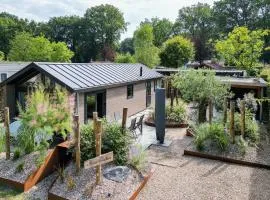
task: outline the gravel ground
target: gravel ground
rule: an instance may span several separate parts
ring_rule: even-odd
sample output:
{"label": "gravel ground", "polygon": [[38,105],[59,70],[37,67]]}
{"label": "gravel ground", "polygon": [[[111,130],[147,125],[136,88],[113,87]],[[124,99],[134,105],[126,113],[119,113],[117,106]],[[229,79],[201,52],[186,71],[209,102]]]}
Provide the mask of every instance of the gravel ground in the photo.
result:
{"label": "gravel ground", "polygon": [[[23,183],[24,183],[27,178],[36,170],[37,170],[35,163],[36,158],[37,158],[39,153],[37,152],[33,152],[33,153],[26,155],[25,155],[14,161],[13,159],[12,161],[13,154],[11,154],[11,158],[10,160],[6,160],[5,157],[5,153],[0,153],[0,177],[6,178],[17,181]],[[16,168],[20,163],[24,163],[23,171],[21,172],[16,172]],[[49,149],[48,153],[50,151]]]}
{"label": "gravel ground", "polygon": [[[138,199],[143,200],[153,200],[151,199],[161,200],[196,199],[245,199],[249,199],[270,200],[270,171],[265,169],[253,168],[239,165],[229,164],[222,162],[187,156],[182,156],[184,149],[189,145],[192,140],[191,138],[185,136],[185,129],[168,129],[165,137],[173,141],[172,145],[168,148],[152,146],[148,151],[149,160],[155,164],[156,171],[140,194]],[[164,158],[166,161],[164,164]]]}
{"label": "gravel ground", "polygon": [[[95,186],[95,168],[85,170],[84,168],[78,176],[74,176],[75,172],[75,166],[72,162],[65,170],[65,177],[64,183],[61,183],[59,178],[51,189],[50,192],[59,196],[65,197],[65,198],[74,200],[79,199],[77,200],[91,199],[96,200],[103,199],[120,200],[124,200],[128,199],[128,197],[132,195],[132,193],[137,187],[142,180],[137,171],[132,170],[126,181],[122,183],[118,183],[114,181],[109,180],[103,177],[103,182],[102,186]],[[74,181],[75,185],[73,189],[68,189],[67,185],[69,177]],[[110,166],[111,165],[104,165],[103,170]]]}

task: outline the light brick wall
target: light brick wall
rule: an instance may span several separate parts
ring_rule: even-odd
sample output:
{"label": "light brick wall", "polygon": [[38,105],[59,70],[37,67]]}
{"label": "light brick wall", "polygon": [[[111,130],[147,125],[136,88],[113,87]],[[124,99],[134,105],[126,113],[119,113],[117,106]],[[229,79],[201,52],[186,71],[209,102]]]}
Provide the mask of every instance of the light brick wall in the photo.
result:
{"label": "light brick wall", "polygon": [[[122,116],[122,109],[125,107],[129,108],[128,109],[128,116],[134,115],[135,114],[146,109],[146,87],[145,82],[140,83],[134,84],[134,94],[133,98],[129,99],[127,99],[127,86],[122,86],[120,87],[107,89],[107,93],[106,96],[107,100],[106,113],[107,118],[112,119],[114,118],[114,113],[118,113]],[[154,107],[155,100],[154,85],[154,81],[152,81],[151,84],[152,88],[151,92],[152,96],[151,103],[151,107]]]}

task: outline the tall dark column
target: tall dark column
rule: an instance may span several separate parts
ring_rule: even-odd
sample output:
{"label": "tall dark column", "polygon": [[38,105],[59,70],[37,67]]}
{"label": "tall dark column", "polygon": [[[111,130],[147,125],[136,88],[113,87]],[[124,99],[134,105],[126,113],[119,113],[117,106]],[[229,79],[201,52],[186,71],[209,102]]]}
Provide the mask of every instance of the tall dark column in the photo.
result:
{"label": "tall dark column", "polygon": [[157,140],[162,144],[164,143],[165,133],[165,89],[163,88],[157,88],[155,94],[155,116],[156,134]]}

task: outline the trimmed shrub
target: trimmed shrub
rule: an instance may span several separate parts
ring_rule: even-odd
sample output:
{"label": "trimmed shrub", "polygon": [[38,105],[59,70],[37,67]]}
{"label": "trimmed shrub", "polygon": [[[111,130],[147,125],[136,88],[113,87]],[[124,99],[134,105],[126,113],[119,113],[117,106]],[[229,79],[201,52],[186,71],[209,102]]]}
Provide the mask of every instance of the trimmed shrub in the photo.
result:
{"label": "trimmed shrub", "polygon": [[196,132],[195,139],[195,143],[198,150],[202,150],[205,146],[205,142],[208,141],[215,145],[222,151],[226,150],[229,144],[229,136],[225,133],[224,128],[224,126],[220,123],[214,123],[210,124],[206,123],[201,124],[195,128],[195,134]]}

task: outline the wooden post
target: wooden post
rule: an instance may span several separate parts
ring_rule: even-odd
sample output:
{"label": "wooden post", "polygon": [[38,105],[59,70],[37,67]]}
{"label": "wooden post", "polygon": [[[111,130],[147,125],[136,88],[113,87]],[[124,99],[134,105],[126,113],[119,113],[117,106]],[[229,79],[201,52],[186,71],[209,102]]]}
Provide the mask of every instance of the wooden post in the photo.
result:
{"label": "wooden post", "polygon": [[[96,157],[100,156],[101,154],[101,144],[102,128],[102,124],[101,120],[98,120],[94,122],[96,123],[95,127],[95,138],[96,142],[95,140],[96,148]],[[102,180],[101,164],[99,164],[96,169],[96,184],[101,184]]]}
{"label": "wooden post", "polygon": [[81,165],[80,167],[80,165],[81,161],[80,156],[81,156],[80,153],[80,130],[79,121],[79,117],[78,115],[74,115],[74,124],[75,140],[75,151],[76,167],[76,172],[79,173]]}
{"label": "wooden post", "polygon": [[240,106],[241,118],[241,134],[243,138],[245,134],[245,103],[243,100],[240,102]]}
{"label": "wooden post", "polygon": [[227,103],[227,98],[224,99],[223,112],[224,113],[223,120],[224,126],[226,126],[227,120],[227,108],[228,110],[227,105],[228,101]]}
{"label": "wooden post", "polygon": [[6,158],[7,160],[10,159],[10,129],[9,124],[10,126],[10,121],[9,108],[7,107],[6,106],[4,111],[5,119],[5,129],[6,145]]}
{"label": "wooden post", "polygon": [[128,111],[128,108],[123,108],[122,122],[122,130],[123,132],[126,128],[126,124]]}
{"label": "wooden post", "polygon": [[230,103],[230,134],[233,140],[233,144],[235,142],[235,138],[234,123],[234,119],[235,107],[235,103],[236,102],[232,101]]}
{"label": "wooden post", "polygon": [[213,102],[211,98],[209,101],[209,123],[211,124],[212,123],[213,113]]}

